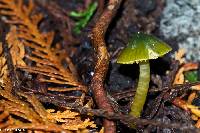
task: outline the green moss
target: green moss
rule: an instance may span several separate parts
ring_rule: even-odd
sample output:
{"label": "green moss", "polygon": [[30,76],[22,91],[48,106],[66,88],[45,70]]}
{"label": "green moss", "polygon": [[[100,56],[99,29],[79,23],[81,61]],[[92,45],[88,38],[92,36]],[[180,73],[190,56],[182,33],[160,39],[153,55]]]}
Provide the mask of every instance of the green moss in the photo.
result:
{"label": "green moss", "polygon": [[91,3],[88,8],[84,11],[82,12],[78,12],[74,11],[70,12],[70,13],[69,15],[75,19],[78,21],[75,23],[74,31],[73,29],[74,33],[79,34],[80,34],[82,29],[86,26],[93,15],[97,7],[97,2],[93,2],[95,3]]}
{"label": "green moss", "polygon": [[184,73],[185,79],[190,82],[194,82],[198,81],[198,75],[196,70],[192,71],[188,71]]}

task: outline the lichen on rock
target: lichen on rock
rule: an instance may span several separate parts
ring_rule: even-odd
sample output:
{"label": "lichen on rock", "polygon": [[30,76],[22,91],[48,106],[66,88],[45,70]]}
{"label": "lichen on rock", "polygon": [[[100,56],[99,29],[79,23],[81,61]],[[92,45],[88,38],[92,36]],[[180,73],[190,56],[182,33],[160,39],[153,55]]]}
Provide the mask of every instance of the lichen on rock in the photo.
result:
{"label": "lichen on rock", "polygon": [[186,55],[186,59],[189,60],[196,60],[194,61],[200,60],[200,52],[199,54],[200,48],[200,22],[199,24],[200,16],[200,0],[166,0],[166,5],[163,11],[162,16],[160,22],[160,29],[159,29],[162,35],[168,40],[173,39],[177,40],[177,45],[178,43],[179,48],[185,48],[187,53]]}

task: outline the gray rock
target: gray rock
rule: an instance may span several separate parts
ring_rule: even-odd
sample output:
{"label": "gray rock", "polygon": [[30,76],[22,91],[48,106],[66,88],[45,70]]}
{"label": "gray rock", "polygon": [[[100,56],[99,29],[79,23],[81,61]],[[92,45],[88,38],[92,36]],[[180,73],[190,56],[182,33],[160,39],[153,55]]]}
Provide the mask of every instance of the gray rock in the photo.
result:
{"label": "gray rock", "polygon": [[178,46],[181,48],[185,48],[187,52],[186,57],[187,60],[193,60],[197,61],[198,59],[200,62],[200,0],[166,0],[166,5],[163,11],[160,23],[160,29],[159,29],[162,35],[168,40],[173,39],[177,40]]}

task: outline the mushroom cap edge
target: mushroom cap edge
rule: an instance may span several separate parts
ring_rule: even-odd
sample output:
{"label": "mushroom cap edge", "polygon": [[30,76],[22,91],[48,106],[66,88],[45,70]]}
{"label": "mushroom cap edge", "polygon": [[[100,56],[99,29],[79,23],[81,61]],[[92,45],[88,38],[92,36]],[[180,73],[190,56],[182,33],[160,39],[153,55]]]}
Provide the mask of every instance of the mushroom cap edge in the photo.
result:
{"label": "mushroom cap edge", "polygon": [[166,54],[167,53],[173,49],[167,44],[156,37],[152,35],[145,34],[140,32],[141,33],[135,33],[128,43],[127,47],[122,50],[117,60],[117,63],[124,64],[129,64],[138,63],[144,61],[146,61],[152,59],[156,59]]}

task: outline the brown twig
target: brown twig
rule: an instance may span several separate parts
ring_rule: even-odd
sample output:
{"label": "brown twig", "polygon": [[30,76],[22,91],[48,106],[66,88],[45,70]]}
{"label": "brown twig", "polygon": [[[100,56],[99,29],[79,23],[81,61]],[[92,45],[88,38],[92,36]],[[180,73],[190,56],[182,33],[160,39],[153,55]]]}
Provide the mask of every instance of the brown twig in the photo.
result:
{"label": "brown twig", "polygon": [[185,123],[167,123],[157,120],[152,120],[136,118],[132,116],[128,115],[124,115],[120,113],[116,113],[107,111],[103,109],[93,109],[79,105],[79,103],[75,102],[71,103],[67,103],[66,100],[56,99],[54,98],[56,97],[51,97],[43,95],[40,95],[36,94],[36,96],[40,101],[45,102],[52,103],[58,106],[64,107],[68,107],[73,109],[83,115],[86,115],[91,114],[96,116],[105,118],[111,120],[119,120],[124,123],[130,125],[133,123],[135,123],[138,125],[152,125],[157,127],[168,128],[180,129],[182,131],[190,131],[194,133],[198,133],[200,131],[192,125]]}
{"label": "brown twig", "polygon": [[196,128],[192,125],[185,123],[184,124],[178,123],[165,123],[158,120],[151,120],[136,118],[132,116],[128,115],[125,115],[118,113],[107,112],[107,111],[99,109],[90,109],[82,107],[84,108],[78,111],[82,114],[87,114],[85,113],[89,112],[94,115],[107,118],[108,119],[115,120],[119,120],[123,122],[127,123],[131,126],[132,123],[136,123],[138,125],[151,125],[160,127],[165,128],[170,128],[179,129],[183,131],[192,131],[196,133],[199,132],[199,129]]}
{"label": "brown twig", "polygon": [[104,8],[105,0],[98,0],[98,6],[97,13],[100,12],[98,13],[102,13]]}
{"label": "brown twig", "polygon": [[[107,95],[104,89],[104,80],[108,69],[109,61],[109,56],[104,39],[105,34],[108,27],[110,23],[122,1],[123,0],[109,0],[108,5],[104,10],[103,12],[92,31],[91,36],[90,36],[94,47],[97,53],[97,61],[96,63],[94,76],[92,77],[91,86],[92,89],[95,97],[96,102],[99,108],[107,110],[109,112],[114,112],[112,107],[108,100]],[[104,121],[105,133],[114,133],[116,129],[115,127],[115,123],[113,121],[105,120]]]}

